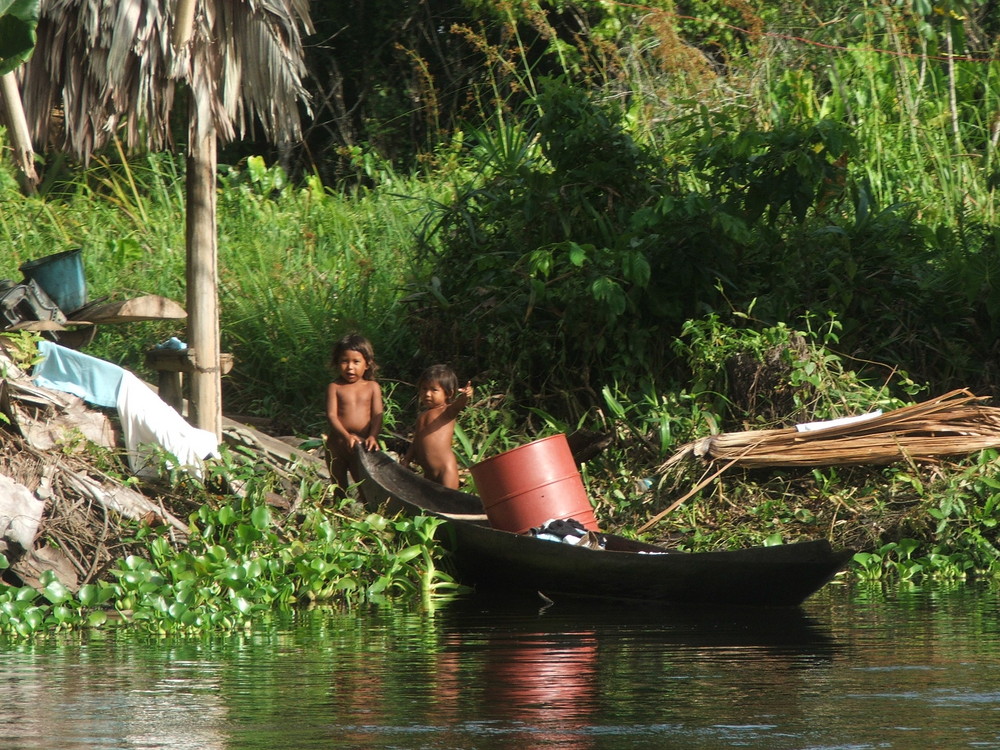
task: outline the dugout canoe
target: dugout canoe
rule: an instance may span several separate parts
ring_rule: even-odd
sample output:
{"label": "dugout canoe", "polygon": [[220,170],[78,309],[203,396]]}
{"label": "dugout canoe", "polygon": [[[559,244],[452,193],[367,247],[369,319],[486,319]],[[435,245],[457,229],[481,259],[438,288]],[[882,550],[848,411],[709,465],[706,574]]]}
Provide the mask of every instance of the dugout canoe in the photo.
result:
{"label": "dugout canoe", "polygon": [[539,593],[557,601],[559,597],[582,597],[650,603],[772,607],[797,606],[831,580],[851,560],[853,550],[834,550],[826,540],[736,550],[684,553],[605,532],[606,546],[600,551],[491,528],[478,496],[440,486],[403,467],[383,451],[369,452],[358,449],[355,469],[363,501],[370,509],[383,512],[433,516],[443,519],[436,536],[446,552],[444,563],[457,580],[480,591]]}

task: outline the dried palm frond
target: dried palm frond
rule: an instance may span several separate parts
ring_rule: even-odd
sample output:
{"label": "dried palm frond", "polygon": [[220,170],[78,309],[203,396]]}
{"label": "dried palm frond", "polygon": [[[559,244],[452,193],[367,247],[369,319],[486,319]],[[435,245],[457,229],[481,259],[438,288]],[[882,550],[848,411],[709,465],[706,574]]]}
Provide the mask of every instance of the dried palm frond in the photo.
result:
{"label": "dried palm frond", "polygon": [[170,38],[175,3],[164,0],[42,0],[35,54],[23,68],[22,96],[35,143],[47,142],[52,112],[62,109],[65,128],[56,146],[86,162],[93,153],[119,135],[127,148],[160,148],[170,143],[171,114],[178,82],[199,88],[209,96],[199,99],[209,109],[217,134],[224,142],[253,131],[256,122],[273,142],[289,141],[300,137],[299,103],[306,101],[301,35],[313,32],[306,0],[219,0],[199,4],[192,41],[176,52]]}
{"label": "dried palm frond", "polygon": [[882,465],[902,460],[927,461],[941,457],[965,454],[987,448],[1000,447],[1000,408],[983,406],[985,399],[961,389],[921,403],[905,407],[872,418],[805,432],[794,428],[726,433],[710,436],[685,445],[659,468],[664,472],[684,459],[695,457],[711,461],[731,461],[734,465],[747,468],[772,467],[858,465]]}
{"label": "dried palm frond", "polygon": [[642,533],[732,467],[755,468],[844,466],[849,465],[883,465],[905,460],[920,462],[932,461],[942,457],[968,454],[983,449],[1000,447],[1000,408],[983,406],[986,397],[978,397],[963,388],[927,401],[866,418],[804,431],[792,428],[726,433],[710,436],[684,445],[657,470],[662,475],[691,459],[701,459],[722,465],[638,529]]}

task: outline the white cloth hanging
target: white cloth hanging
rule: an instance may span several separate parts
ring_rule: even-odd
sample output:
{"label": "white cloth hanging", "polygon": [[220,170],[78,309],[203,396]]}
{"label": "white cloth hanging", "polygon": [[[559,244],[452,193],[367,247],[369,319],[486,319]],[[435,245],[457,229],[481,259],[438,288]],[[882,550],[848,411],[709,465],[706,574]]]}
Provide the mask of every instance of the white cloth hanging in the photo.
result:
{"label": "white cloth hanging", "polygon": [[201,478],[204,472],[204,460],[219,456],[219,443],[214,433],[191,426],[182,416],[132,373],[117,365],[47,341],[41,341],[38,348],[43,358],[35,367],[32,377],[36,385],[73,394],[94,405],[118,409],[129,466],[136,475],[154,476],[159,465],[159,453],[164,452],[176,459],[175,466]]}
{"label": "white cloth hanging", "polygon": [[204,460],[219,456],[219,444],[215,433],[190,426],[181,415],[134,375],[126,371],[122,377],[116,404],[121,423],[129,467],[139,476],[155,476],[159,461],[158,452],[163,451],[176,459],[176,466],[200,478],[204,475]]}

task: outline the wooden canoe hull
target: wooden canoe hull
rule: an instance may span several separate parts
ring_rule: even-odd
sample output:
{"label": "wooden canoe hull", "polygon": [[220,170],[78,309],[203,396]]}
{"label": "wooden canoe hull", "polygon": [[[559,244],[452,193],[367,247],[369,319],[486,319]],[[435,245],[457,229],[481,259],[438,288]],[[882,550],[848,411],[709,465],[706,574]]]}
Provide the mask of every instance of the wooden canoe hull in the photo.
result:
{"label": "wooden canoe hull", "polygon": [[493,529],[482,516],[483,510],[479,497],[439,486],[404,468],[384,453],[358,451],[356,470],[364,502],[373,509],[437,516],[445,520],[437,534],[456,579],[479,590],[539,592],[551,598],[566,596],[677,604],[761,606],[797,606],[834,577],[852,558],[853,550],[834,551],[826,540],[717,552],[681,553],[607,533],[606,550],[593,550]]}

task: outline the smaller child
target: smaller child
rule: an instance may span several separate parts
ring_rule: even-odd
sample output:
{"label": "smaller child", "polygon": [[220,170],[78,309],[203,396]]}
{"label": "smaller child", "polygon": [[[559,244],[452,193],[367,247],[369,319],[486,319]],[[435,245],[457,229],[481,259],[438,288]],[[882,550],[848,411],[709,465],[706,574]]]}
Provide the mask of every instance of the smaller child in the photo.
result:
{"label": "smaller child", "polygon": [[377,437],[382,427],[384,409],[380,386],[375,380],[376,365],[371,343],[360,334],[349,334],[335,343],[330,361],[340,374],[327,388],[326,411],[330,429],[326,444],[329,470],[341,493],[348,485],[348,471],[355,445],[360,443],[367,450],[378,449]]}
{"label": "smaller child", "polygon": [[412,443],[401,462],[405,468],[413,461],[421,467],[426,478],[452,489],[457,489],[459,485],[457,460],[452,449],[452,442],[457,415],[470,402],[473,392],[471,381],[459,390],[457,386],[457,377],[451,368],[445,365],[435,365],[426,369],[418,380],[417,391],[421,411],[418,418]]}

